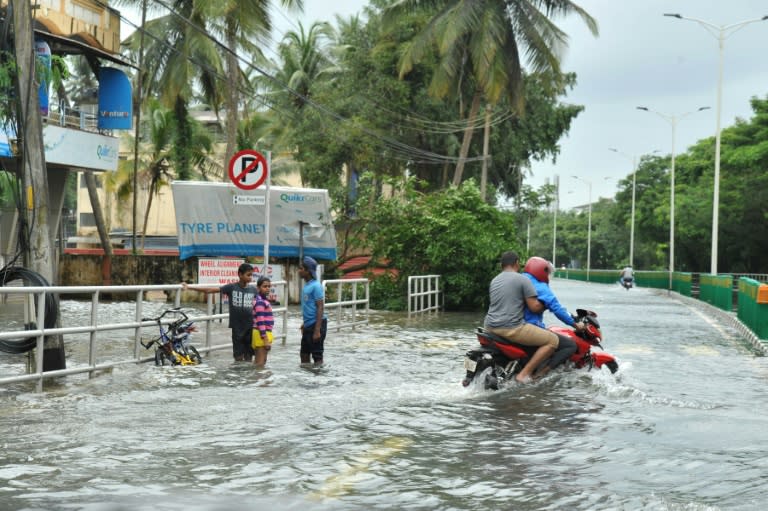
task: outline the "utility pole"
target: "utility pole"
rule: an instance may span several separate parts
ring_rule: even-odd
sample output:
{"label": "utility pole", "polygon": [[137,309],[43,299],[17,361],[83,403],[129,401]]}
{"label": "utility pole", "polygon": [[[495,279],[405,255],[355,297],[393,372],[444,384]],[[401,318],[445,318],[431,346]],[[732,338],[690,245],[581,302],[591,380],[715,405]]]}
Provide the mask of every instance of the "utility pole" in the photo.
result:
{"label": "utility pole", "polygon": [[[19,124],[17,136],[19,140],[20,160],[19,170],[21,174],[23,187],[23,210],[18,213],[27,220],[26,225],[29,233],[27,250],[24,256],[24,265],[44,277],[47,282],[53,284],[55,280],[53,243],[50,226],[49,195],[42,131],[42,124],[38,94],[39,86],[35,74],[37,69],[32,26],[31,6],[29,0],[11,0],[10,5],[13,14],[14,40],[17,66],[17,95],[19,103]],[[48,371],[66,368],[62,338],[55,336],[46,336],[43,356],[43,370]],[[37,307],[44,306],[41,300]]]}

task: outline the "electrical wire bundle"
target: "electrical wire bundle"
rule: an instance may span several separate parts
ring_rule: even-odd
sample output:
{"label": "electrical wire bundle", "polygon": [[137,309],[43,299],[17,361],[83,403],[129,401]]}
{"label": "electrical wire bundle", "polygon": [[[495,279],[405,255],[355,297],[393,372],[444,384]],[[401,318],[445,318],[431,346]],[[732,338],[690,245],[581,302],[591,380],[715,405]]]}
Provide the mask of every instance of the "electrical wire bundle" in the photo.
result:
{"label": "electrical wire bundle", "polygon": [[[5,267],[0,270],[0,286],[4,286],[8,283],[19,280],[23,281],[25,286],[40,287],[44,287],[50,285],[43,276],[31,270],[20,267]],[[0,351],[13,354],[19,354],[28,352],[36,347],[37,341],[35,338],[23,338],[21,339],[0,340]],[[46,293],[45,298],[45,329],[56,327],[58,316],[58,307],[57,298],[51,293]],[[37,324],[33,321],[25,325],[25,330],[33,330],[37,329]],[[38,297],[36,295],[36,307],[40,306]]]}

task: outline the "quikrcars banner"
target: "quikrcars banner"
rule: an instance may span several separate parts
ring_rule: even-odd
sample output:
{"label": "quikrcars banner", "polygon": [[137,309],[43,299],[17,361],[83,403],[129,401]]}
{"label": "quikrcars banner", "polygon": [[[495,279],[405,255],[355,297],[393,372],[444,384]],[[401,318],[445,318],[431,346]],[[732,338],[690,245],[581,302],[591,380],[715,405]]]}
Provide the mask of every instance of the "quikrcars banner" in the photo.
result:
{"label": "quikrcars banner", "polygon": [[[172,188],[177,225],[180,258],[183,260],[193,256],[263,256],[266,233],[265,217],[267,201],[265,189],[244,190],[227,183],[173,181]],[[269,188],[269,257],[299,257],[303,237],[303,254],[319,259],[336,260],[336,236],[330,213],[330,200],[327,190],[280,187],[274,187]]]}

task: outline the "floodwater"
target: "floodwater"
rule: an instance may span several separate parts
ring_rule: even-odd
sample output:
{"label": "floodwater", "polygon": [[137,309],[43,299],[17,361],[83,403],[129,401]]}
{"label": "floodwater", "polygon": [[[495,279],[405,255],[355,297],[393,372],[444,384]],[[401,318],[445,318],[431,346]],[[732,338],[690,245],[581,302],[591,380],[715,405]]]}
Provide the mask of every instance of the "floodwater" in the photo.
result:
{"label": "floodwater", "polygon": [[[392,510],[580,510],[763,510],[768,461],[768,362],[755,354],[734,329],[709,319],[704,308],[659,291],[556,280],[552,285],[565,306],[595,309],[603,326],[604,348],[618,357],[621,370],[555,372],[536,384],[495,391],[461,387],[463,353],[475,344],[472,330],[481,323],[483,314],[437,314],[410,320],[402,314],[374,313],[370,327],[328,335],[325,368],[299,368],[297,317],[291,317],[288,343],[274,347],[265,370],[232,361],[228,350],[213,352],[197,367],[158,367],[148,364],[122,366],[91,378],[72,376],[47,385],[44,393],[34,393],[34,384],[0,387],[0,510]],[[25,357],[0,354],[0,374],[15,374]],[[87,314],[87,308],[75,302],[63,302],[68,315]],[[116,314],[132,309],[124,304],[112,304]]]}

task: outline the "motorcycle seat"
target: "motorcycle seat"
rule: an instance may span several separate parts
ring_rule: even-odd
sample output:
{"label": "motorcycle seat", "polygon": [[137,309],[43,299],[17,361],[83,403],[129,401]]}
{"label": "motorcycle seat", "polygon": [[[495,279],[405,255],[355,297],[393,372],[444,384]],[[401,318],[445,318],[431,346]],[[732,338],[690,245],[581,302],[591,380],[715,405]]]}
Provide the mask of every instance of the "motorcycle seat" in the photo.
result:
{"label": "motorcycle seat", "polygon": [[478,327],[476,331],[477,335],[487,338],[497,343],[502,344],[509,345],[513,345],[517,346],[518,344],[510,340],[490,332],[486,330],[482,327]]}

